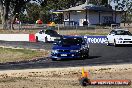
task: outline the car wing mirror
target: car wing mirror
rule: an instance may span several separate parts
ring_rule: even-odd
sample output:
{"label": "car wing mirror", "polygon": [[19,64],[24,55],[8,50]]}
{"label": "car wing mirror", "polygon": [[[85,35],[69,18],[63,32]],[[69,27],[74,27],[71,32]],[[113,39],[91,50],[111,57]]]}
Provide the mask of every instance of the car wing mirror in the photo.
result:
{"label": "car wing mirror", "polygon": [[83,43],[82,41],[82,45],[85,45],[84,41]]}

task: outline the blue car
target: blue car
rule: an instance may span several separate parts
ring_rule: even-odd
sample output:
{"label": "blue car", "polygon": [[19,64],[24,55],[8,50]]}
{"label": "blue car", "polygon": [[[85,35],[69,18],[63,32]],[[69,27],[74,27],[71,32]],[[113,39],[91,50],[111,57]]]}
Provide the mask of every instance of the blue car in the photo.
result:
{"label": "blue car", "polygon": [[54,62],[55,60],[68,59],[75,59],[73,58],[78,59],[76,58],[81,59],[85,59],[89,57],[89,45],[85,40],[83,37],[79,36],[63,36],[61,39],[57,40],[53,43],[53,47],[51,53],[51,58]]}

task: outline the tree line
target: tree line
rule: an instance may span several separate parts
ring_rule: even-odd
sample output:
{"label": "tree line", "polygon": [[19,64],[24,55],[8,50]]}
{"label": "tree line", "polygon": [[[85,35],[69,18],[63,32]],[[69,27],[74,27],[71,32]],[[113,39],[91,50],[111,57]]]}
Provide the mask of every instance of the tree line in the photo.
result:
{"label": "tree line", "polygon": [[[47,23],[48,21],[52,21],[52,11],[60,9],[59,10],[65,9],[82,4],[86,2],[86,0],[0,0],[0,7],[1,19],[3,27],[3,29],[14,29],[13,26],[14,23],[16,19],[17,18],[25,23],[27,22],[30,23],[34,23],[38,18],[42,19],[44,23]],[[131,10],[132,3],[129,2],[129,0],[122,0],[122,1],[121,5],[118,1],[120,0],[113,0],[114,1],[118,3],[119,4],[115,7],[119,9],[125,8],[123,7],[127,6],[128,7],[127,14],[131,13],[132,11],[131,12],[132,8]],[[88,0],[88,3],[99,5],[102,5],[107,6],[108,4],[108,0],[92,0]],[[60,22],[61,18],[57,18],[59,19],[56,19],[56,21]],[[110,2],[111,0],[109,0]],[[55,14],[54,16],[56,16]],[[61,17],[60,15],[59,17]],[[124,5],[125,3],[125,6]]]}

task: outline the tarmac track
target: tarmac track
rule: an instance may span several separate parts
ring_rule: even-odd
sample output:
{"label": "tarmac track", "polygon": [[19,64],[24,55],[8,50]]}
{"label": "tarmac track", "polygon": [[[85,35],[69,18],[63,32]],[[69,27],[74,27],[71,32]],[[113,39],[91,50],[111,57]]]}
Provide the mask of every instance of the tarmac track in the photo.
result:
{"label": "tarmac track", "polygon": [[[52,61],[49,57],[45,58],[41,58],[36,60],[29,61],[13,62],[2,64],[0,64],[0,68],[1,70],[14,69],[21,69],[42,68],[49,68],[64,67],[68,67],[85,66],[102,65],[113,64],[117,64],[132,63],[132,46],[121,46],[117,47],[111,46],[106,46],[106,44],[90,44],[90,54],[89,58],[88,58],[84,60],[77,60],[79,59],[73,60],[66,60],[56,61]],[[38,49],[42,49],[51,50],[52,46],[52,43],[44,43],[40,42],[36,43],[22,42],[8,42],[0,41],[0,45],[5,46],[9,46],[25,48]]]}

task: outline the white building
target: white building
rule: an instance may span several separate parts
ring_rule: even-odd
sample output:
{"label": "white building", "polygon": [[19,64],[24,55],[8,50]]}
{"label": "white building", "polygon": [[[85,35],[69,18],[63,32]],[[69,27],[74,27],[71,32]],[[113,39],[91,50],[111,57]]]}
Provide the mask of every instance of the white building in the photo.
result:
{"label": "white building", "polygon": [[121,16],[122,12],[120,11],[116,11],[111,8],[108,8],[103,6],[99,6],[91,4],[87,4],[87,1],[86,3],[75,7],[72,7],[68,9],[62,10],[58,10],[59,12],[63,12],[64,18],[64,25],[76,25],[80,26],[87,25],[97,25],[108,24],[115,23],[120,24],[121,22]]}

